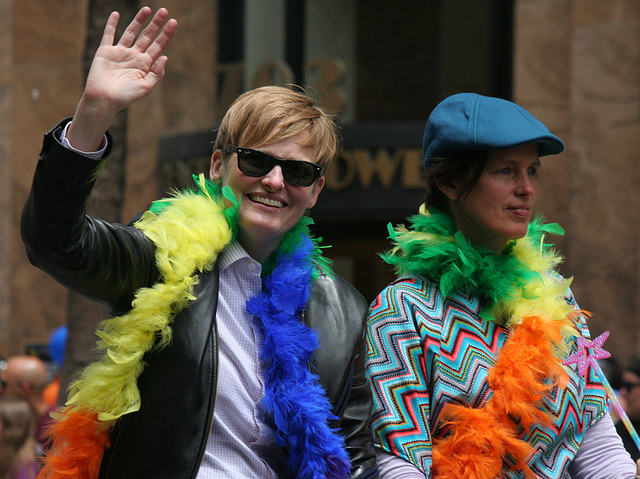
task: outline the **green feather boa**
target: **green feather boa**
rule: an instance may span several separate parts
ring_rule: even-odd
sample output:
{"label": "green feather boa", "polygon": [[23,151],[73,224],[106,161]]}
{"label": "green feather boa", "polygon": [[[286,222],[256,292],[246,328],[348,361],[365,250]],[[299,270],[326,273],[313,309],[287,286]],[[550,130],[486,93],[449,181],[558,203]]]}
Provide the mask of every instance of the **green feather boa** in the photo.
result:
{"label": "green feather boa", "polygon": [[438,285],[446,298],[458,291],[483,298],[482,318],[508,325],[518,320],[516,303],[528,303],[529,308],[545,294],[544,289],[555,285],[553,294],[555,298],[567,289],[571,281],[554,275],[554,281],[548,281],[548,273],[556,269],[563,259],[553,250],[552,245],[544,242],[546,234],[564,235],[564,231],[558,224],[544,224],[540,215],[530,223],[526,237],[516,241],[508,242],[502,254],[498,254],[487,248],[473,246],[461,232],[457,231],[452,217],[432,207],[426,212],[423,206],[420,213],[409,218],[410,228],[401,225],[394,229],[389,225],[390,237],[394,244],[392,248],[381,256],[385,262],[393,266],[400,275],[417,274]]}

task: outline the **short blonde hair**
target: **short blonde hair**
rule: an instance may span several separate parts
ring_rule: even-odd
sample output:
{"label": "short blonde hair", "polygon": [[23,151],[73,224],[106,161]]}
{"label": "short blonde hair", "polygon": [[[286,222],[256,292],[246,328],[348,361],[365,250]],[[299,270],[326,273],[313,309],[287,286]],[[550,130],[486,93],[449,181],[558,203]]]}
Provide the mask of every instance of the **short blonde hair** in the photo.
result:
{"label": "short blonde hair", "polygon": [[[339,153],[340,143],[335,122],[328,115],[301,87],[265,86],[245,92],[234,101],[222,120],[214,146],[214,150],[221,149],[227,144],[242,147],[257,147],[285,140],[304,131],[310,132],[304,146],[314,147],[318,155],[316,163],[325,166],[335,159]],[[274,130],[276,134],[265,141]]]}

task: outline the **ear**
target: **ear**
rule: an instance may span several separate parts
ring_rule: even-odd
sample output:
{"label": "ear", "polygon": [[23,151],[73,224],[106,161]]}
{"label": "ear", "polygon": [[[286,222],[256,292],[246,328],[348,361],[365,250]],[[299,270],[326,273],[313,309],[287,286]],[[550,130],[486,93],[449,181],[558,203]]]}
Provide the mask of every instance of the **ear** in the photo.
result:
{"label": "ear", "polygon": [[444,182],[440,180],[436,180],[436,184],[445,196],[451,200],[457,200],[460,195],[460,186],[455,182]]}
{"label": "ear", "polygon": [[326,177],[322,176],[310,187],[314,189],[313,190],[312,194],[307,203],[306,209],[310,209],[316,204],[318,197],[324,186],[325,182],[325,178]]}
{"label": "ear", "polygon": [[222,176],[223,160],[223,155],[221,149],[216,149],[213,153],[211,157],[210,175],[210,179],[216,182],[220,181]]}

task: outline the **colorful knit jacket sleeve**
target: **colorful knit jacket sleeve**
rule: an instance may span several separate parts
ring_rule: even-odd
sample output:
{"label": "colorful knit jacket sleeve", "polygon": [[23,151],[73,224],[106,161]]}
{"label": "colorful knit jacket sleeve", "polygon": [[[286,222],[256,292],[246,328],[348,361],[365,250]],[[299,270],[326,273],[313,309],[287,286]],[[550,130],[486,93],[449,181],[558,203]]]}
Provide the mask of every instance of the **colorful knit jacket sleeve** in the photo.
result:
{"label": "colorful knit jacket sleeve", "polygon": [[383,290],[371,305],[369,314],[366,368],[373,392],[374,402],[372,420],[373,444],[412,463],[424,471],[429,471],[431,466],[431,428],[430,423],[431,411],[429,383],[425,366],[424,345],[424,335],[419,332],[426,324],[421,322],[419,312],[429,308],[428,304],[437,308],[434,297],[427,297],[423,288],[426,282],[413,280],[398,280]]}

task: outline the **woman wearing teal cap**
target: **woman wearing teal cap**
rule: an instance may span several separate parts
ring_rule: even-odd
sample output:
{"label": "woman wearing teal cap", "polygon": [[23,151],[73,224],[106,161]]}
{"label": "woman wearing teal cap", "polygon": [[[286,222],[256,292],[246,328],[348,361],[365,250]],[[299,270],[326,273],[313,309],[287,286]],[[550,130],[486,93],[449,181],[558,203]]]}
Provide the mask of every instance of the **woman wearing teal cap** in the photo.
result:
{"label": "woman wearing teal cap", "polygon": [[399,278],[383,290],[371,304],[368,326],[367,372],[374,395],[372,429],[382,478],[584,478],[633,478],[638,472],[617,435],[608,412],[606,392],[594,363],[605,354],[600,339],[590,342],[584,312],[579,310],[566,280],[554,271],[562,260],[547,241],[548,235],[564,233],[560,226],[531,217],[538,190],[539,157],[561,153],[565,144],[527,111],[510,101],[468,93],[449,96],[433,110],[426,127],[423,146],[426,186],[425,202],[418,215],[409,218],[409,227],[399,226],[390,232],[394,245],[382,257],[398,271]]}

